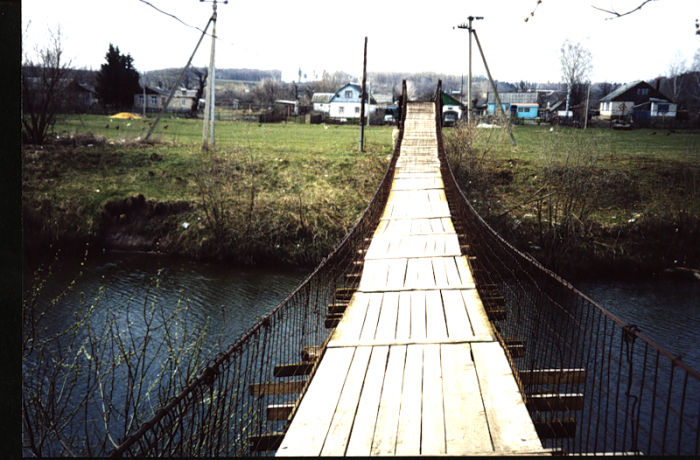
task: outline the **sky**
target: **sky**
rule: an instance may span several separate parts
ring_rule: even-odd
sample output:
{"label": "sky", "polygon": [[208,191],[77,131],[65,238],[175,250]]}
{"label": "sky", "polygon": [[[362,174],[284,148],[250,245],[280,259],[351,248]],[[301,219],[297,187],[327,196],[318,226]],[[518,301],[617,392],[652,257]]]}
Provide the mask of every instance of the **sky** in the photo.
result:
{"label": "sky", "polygon": [[[636,8],[643,0],[544,0],[537,6],[537,0],[435,0],[431,1],[357,0],[342,2],[335,0],[230,0],[227,4],[217,3],[216,68],[279,69],[285,81],[297,80],[299,68],[310,79],[324,71],[343,71],[359,77],[362,73],[364,38],[368,38],[367,69],[371,72],[431,72],[458,75],[468,74],[468,32],[456,26],[467,22],[467,16],[482,16],[474,24],[493,78],[500,81],[559,82],[561,78],[559,55],[565,39],[580,43],[591,52],[593,59],[592,81],[623,83],[639,80],[651,80],[668,72],[669,64],[679,58],[691,64],[700,46],[700,35],[695,35],[695,20],[700,18],[700,0],[658,0],[647,4],[637,12],[617,19],[591,6],[623,12]],[[100,70],[110,43],[132,56],[136,70],[143,71],[184,66],[195,47],[203,29],[212,13],[212,3],[194,0],[22,0],[22,23],[24,51],[30,51],[47,42],[50,30],[56,31],[60,27],[65,55],[72,60],[72,67]],[[212,40],[206,36],[193,59],[193,66],[208,66]],[[473,41],[473,75],[486,75],[476,45]]]}

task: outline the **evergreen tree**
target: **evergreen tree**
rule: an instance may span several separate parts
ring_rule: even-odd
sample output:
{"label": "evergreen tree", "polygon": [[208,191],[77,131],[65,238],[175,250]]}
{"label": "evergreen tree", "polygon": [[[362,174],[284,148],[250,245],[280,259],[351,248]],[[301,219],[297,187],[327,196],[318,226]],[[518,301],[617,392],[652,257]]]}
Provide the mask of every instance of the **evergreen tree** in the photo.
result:
{"label": "evergreen tree", "polygon": [[133,59],[129,54],[123,55],[120,53],[119,48],[110,44],[106,57],[107,62],[101,65],[101,69],[97,76],[97,80],[96,91],[101,104],[127,108],[133,107],[134,95],[142,92],[139,82],[139,75],[133,66]]}

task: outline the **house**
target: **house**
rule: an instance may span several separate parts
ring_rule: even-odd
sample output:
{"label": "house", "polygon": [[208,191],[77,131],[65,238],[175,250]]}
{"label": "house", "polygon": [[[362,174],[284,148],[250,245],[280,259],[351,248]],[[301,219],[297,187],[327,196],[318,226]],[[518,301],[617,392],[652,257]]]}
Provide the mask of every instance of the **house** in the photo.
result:
{"label": "house", "polygon": [[668,119],[675,119],[678,105],[651,85],[643,81],[636,81],[622,86],[616,90],[600,99],[600,117],[604,119],[633,119],[641,122]]}
{"label": "house", "polygon": [[[539,92],[515,92],[498,93],[504,112],[518,118],[527,119],[534,119],[538,117],[539,107]],[[496,111],[496,99],[494,93],[489,92],[487,95],[488,115],[494,115]]]}
{"label": "house", "polygon": [[393,105],[393,95],[390,93],[374,93],[370,95],[377,101],[378,108],[383,109]]}
{"label": "house", "polygon": [[[361,97],[362,91],[360,85],[348,83],[337,91],[329,101],[330,110],[329,111],[330,118],[339,119],[349,119],[354,118],[359,119],[361,110]],[[369,106],[365,108],[366,114],[370,114],[376,110],[377,106],[377,102],[371,95],[369,101]]]}
{"label": "house", "polygon": [[[134,95],[134,110],[143,110],[145,105],[145,111],[159,111],[164,107],[170,93],[170,91],[165,91],[159,88],[154,88],[146,85],[145,91]],[[179,88],[175,93],[166,110],[169,112],[190,112],[194,104],[200,102],[196,100],[197,90],[190,90],[183,88]]]}
{"label": "house", "polygon": [[443,115],[448,111],[452,111],[457,113],[459,119],[462,115],[462,107],[460,101],[454,97],[444,92],[442,92],[441,96],[441,100],[443,108]]}
{"label": "house", "polygon": [[319,112],[330,113],[330,102],[331,98],[336,94],[334,93],[314,93],[311,101],[313,105],[313,110]]}
{"label": "house", "polygon": [[89,85],[74,80],[66,87],[67,95],[66,102],[70,111],[77,112],[87,111],[95,107],[98,102],[96,90]]}

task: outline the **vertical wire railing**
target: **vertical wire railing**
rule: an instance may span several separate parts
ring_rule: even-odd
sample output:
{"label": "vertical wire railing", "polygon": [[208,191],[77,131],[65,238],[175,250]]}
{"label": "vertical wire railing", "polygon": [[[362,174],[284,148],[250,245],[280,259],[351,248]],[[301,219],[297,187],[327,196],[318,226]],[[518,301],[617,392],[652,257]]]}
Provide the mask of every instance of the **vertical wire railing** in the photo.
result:
{"label": "vertical wire railing", "polygon": [[227,350],[218,354],[178,395],[170,400],[135,432],[121,440],[109,456],[233,456],[266,455],[277,449],[291,417],[281,420],[267,418],[268,407],[296,405],[306,391],[333,327],[328,321],[328,308],[340,295],[345,296],[357,289],[363,257],[383,212],[390,191],[403,132],[407,100],[405,80],[402,89],[399,134],[392,158],[383,179],[368,206],[353,228],[309,276],[271,312],[244,334]]}
{"label": "vertical wire railing", "polygon": [[455,179],[445,154],[441,126],[441,84],[435,97],[439,155],[447,198],[461,245],[465,249],[481,299],[501,298],[500,316],[492,322],[498,339],[504,347],[520,389],[544,445],[565,453],[609,453],[698,455],[700,442],[700,374],[643,335],[635,325],[625,323],[578,291],[569,283],[505,241],[476,213]]}

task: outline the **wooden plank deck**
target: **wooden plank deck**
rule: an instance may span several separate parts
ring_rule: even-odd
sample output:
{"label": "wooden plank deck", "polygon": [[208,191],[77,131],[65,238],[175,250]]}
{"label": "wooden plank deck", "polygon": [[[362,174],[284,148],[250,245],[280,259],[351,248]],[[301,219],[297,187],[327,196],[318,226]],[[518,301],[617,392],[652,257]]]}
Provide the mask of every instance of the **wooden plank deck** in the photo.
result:
{"label": "wooden plank deck", "polygon": [[277,456],[462,455],[546,455],[518,389],[502,347],[494,338],[491,325],[477,292],[466,258],[462,256],[445,197],[437,153],[433,103],[409,103],[404,136],[391,193],[383,216],[366,253],[359,288],[350,300],[342,318],[331,336],[317,370],[277,452]]}

